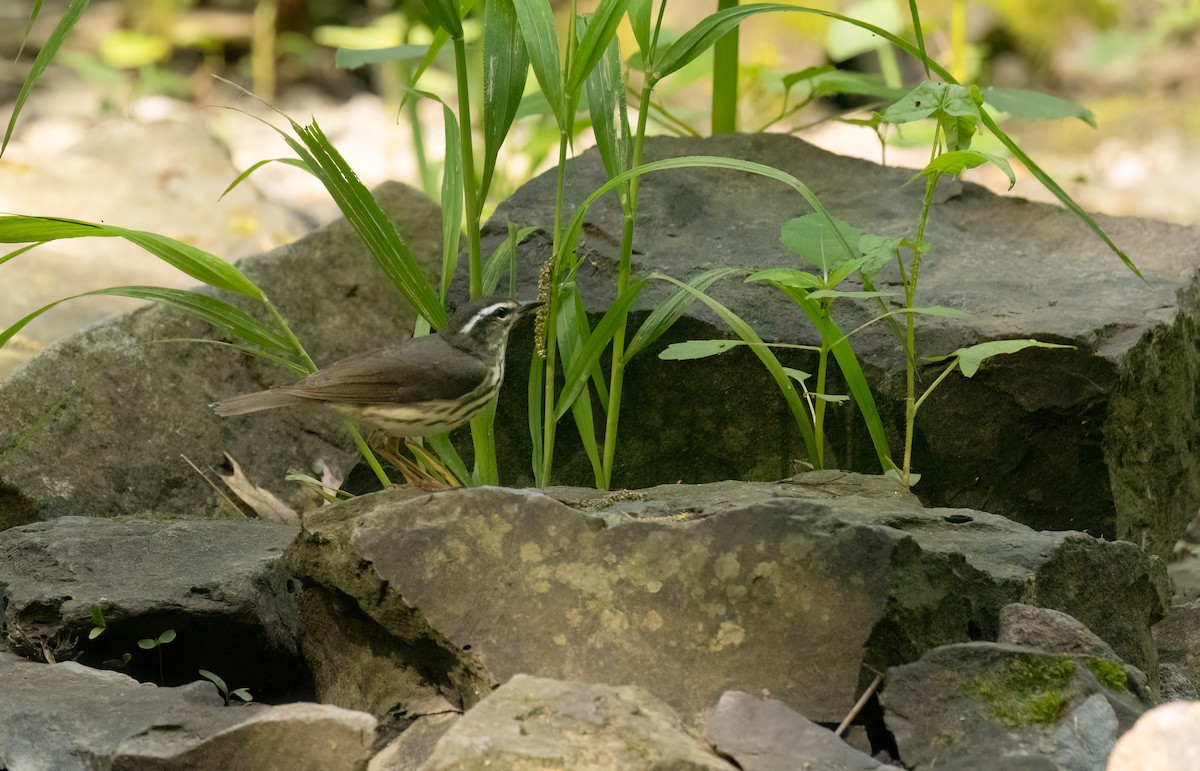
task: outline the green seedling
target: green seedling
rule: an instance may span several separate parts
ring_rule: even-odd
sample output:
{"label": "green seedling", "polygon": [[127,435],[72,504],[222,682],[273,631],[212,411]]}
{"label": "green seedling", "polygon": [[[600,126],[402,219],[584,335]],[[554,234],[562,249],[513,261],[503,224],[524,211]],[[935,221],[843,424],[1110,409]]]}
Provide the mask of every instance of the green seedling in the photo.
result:
{"label": "green seedling", "polygon": [[172,629],[168,629],[163,632],[156,638],[146,638],[138,641],[138,646],[144,650],[158,650],[159,673],[160,673],[159,684],[163,685],[165,680],[164,675],[162,647],[172,642],[176,637],[176,632]]}
{"label": "green seedling", "polygon": [[244,702],[248,702],[252,701],[252,696],[247,688],[239,688],[231,691],[223,679],[214,673],[204,669],[199,669],[199,674],[213,683],[224,698],[225,706],[230,706],[233,697],[235,697]]}

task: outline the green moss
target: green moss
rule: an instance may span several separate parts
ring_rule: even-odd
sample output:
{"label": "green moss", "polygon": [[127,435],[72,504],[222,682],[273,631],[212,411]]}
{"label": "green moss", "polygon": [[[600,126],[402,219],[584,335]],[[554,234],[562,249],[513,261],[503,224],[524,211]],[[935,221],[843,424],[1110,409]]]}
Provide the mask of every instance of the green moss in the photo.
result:
{"label": "green moss", "polygon": [[993,715],[1010,728],[1058,722],[1066,711],[1067,699],[1063,691],[1073,678],[1075,670],[1074,662],[1069,657],[1017,659],[992,675],[971,678],[964,683],[965,690],[984,699]]}
{"label": "green moss", "polygon": [[1087,660],[1084,665],[1097,679],[1103,686],[1109,689],[1128,693],[1128,676],[1123,666],[1115,661],[1103,658],[1093,658]]}

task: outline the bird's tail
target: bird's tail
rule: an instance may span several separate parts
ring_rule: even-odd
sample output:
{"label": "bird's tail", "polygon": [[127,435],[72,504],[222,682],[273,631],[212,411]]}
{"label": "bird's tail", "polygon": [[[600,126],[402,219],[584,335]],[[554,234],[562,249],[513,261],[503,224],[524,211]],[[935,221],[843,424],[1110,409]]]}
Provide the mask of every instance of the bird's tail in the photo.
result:
{"label": "bird's tail", "polygon": [[233,397],[211,404],[212,409],[220,416],[233,416],[304,403],[305,399],[276,390],[268,390]]}

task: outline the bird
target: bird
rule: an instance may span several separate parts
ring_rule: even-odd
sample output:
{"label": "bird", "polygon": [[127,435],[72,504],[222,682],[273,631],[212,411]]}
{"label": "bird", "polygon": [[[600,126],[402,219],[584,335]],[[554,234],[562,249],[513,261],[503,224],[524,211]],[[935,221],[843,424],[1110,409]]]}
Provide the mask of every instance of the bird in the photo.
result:
{"label": "bird", "polygon": [[542,301],[521,301],[500,297],[485,297],[468,302],[456,310],[438,333],[409,339],[393,346],[348,357],[295,382],[223,400],[210,405],[219,416],[234,416],[295,405],[324,404],[388,435],[408,439],[447,432],[466,423],[496,396],[503,378],[505,355],[510,332],[522,317],[542,306]]}

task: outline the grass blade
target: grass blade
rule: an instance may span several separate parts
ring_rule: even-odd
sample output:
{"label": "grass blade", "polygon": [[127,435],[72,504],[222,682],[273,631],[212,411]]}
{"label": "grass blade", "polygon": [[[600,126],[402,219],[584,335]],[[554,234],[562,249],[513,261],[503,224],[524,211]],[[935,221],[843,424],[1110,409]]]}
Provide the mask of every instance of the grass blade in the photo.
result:
{"label": "grass blade", "polygon": [[188,275],[210,286],[261,300],[265,297],[261,290],[234,266],[201,249],[158,234],[72,219],[18,215],[14,216],[0,217],[0,243],[45,242],[62,239],[86,237],[120,237],[142,248]]}
{"label": "grass blade", "polygon": [[459,142],[459,127],[454,112],[443,102],[444,134],[445,152],[441,190],[442,228],[443,248],[440,287],[440,297],[443,304],[456,270],[462,234],[464,199],[462,152]]}
{"label": "grass blade", "polygon": [[267,159],[256,162],[236,177],[222,193],[217,200],[222,199],[243,181],[258,169],[267,164],[274,162],[293,166],[308,172],[312,174],[312,170],[301,160],[294,158],[278,158],[274,159]]}
{"label": "grass blade", "polygon": [[445,310],[416,259],[372,196],[346,161],[330,143],[315,120],[306,127],[290,121],[296,137],[280,132],[289,145],[321,181],[344,214],[358,232],[385,273],[411,305],[436,328],[442,327],[446,320]]}
{"label": "grass blade", "polygon": [[579,94],[588,76],[606,54],[611,40],[615,39],[616,30],[626,10],[628,0],[602,0],[597,8],[590,16],[571,63],[571,68],[566,79],[566,90],[568,94]]}
{"label": "grass blade", "polygon": [[528,53],[531,66],[560,129],[564,130],[569,124],[559,54],[559,42],[550,4],[544,0],[514,0],[514,6]]}
{"label": "grass blade", "polygon": [[528,76],[529,58],[512,0],[489,0],[484,9],[483,44],[483,108],[484,158],[479,198],[484,199],[489,189],[500,149],[518,112]]}
{"label": "grass blade", "polygon": [[[563,390],[556,407],[555,419],[561,419],[577,397],[584,391],[595,367],[599,366],[600,359],[616,331],[625,318],[629,308],[648,282],[647,278],[630,285],[621,295],[617,297],[591,333],[582,349],[569,368],[564,360],[565,377]],[[574,315],[570,313],[563,313],[559,316]]]}
{"label": "grass blade", "polygon": [[512,278],[516,255],[516,246],[539,228],[529,227],[517,229],[510,224],[509,236],[499,244],[484,266],[483,289],[483,295],[495,294],[501,278],[507,271]]}
{"label": "grass blade", "polygon": [[[590,73],[585,82],[593,131],[601,157],[607,173],[611,177],[627,170],[630,166],[631,146],[630,130],[623,81],[621,77],[621,63],[618,37],[613,35],[598,65]],[[623,199],[628,186],[622,186],[621,193]],[[592,22],[588,22],[587,30],[591,28]]]}
{"label": "grass blade", "polygon": [[[2,156],[12,136],[18,116],[35,84],[47,67],[88,5],[91,0],[71,0],[63,15],[36,57],[31,69],[18,93],[3,139],[0,143],[0,156]],[[35,8],[30,20],[30,27],[40,7],[40,3]]]}
{"label": "grass blade", "polygon": [[836,323],[824,312],[819,303],[809,299],[805,290],[777,284],[778,288],[796,303],[814,325],[824,342],[834,341],[830,349],[867,428],[882,469],[886,471],[894,467],[884,427],[872,392],[851,345]]}
{"label": "grass blade", "polygon": [[461,39],[463,35],[462,18],[455,0],[423,0],[424,6],[440,27],[446,31],[452,39]]}
{"label": "grass blade", "polygon": [[803,402],[795,388],[794,383],[770,348],[757,334],[752,327],[725,306],[705,293],[685,283],[665,275],[656,273],[651,276],[674,284],[705,304],[724,321],[737,336],[746,343],[765,366],[780,389],[802,435],[810,462],[816,463],[819,456],[812,424]]}
{"label": "grass blade", "polygon": [[[684,289],[679,289],[665,301],[654,308],[630,341],[623,358],[626,363],[638,353],[654,342],[688,311],[697,299],[693,294]],[[716,268],[702,273],[687,281],[688,285],[702,293],[716,281],[728,276],[744,272],[744,268]]]}
{"label": "grass blade", "polygon": [[296,353],[291,343],[285,336],[246,313],[220,300],[194,292],[150,286],[123,286],[95,290],[59,299],[34,311],[0,333],[0,348],[18,332],[37,317],[63,302],[85,296],[120,296],[153,301],[177,308],[214,326],[226,330],[240,339],[269,351],[286,354]]}

